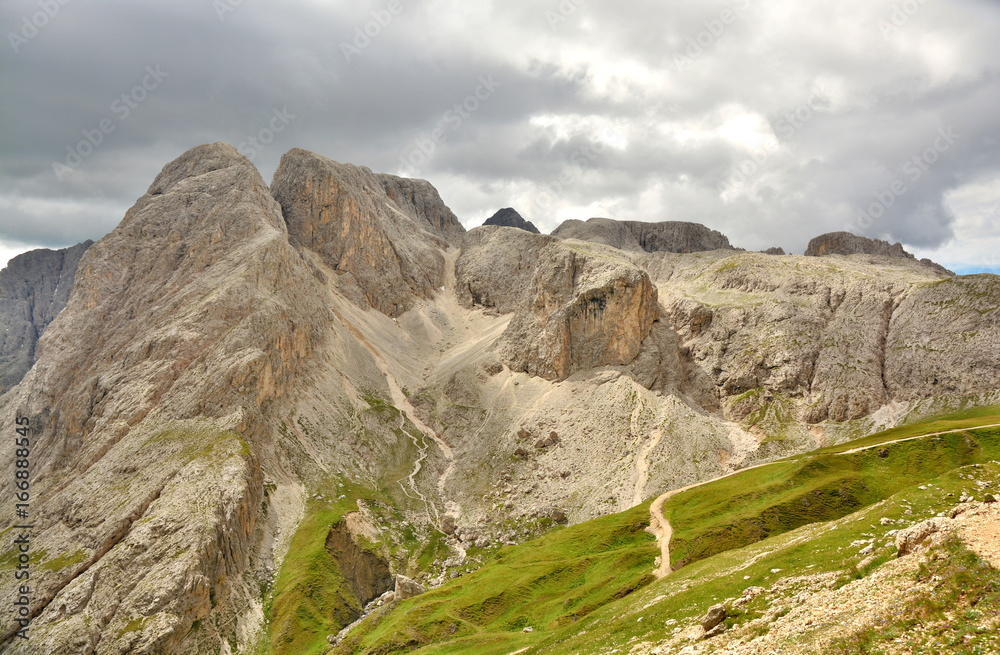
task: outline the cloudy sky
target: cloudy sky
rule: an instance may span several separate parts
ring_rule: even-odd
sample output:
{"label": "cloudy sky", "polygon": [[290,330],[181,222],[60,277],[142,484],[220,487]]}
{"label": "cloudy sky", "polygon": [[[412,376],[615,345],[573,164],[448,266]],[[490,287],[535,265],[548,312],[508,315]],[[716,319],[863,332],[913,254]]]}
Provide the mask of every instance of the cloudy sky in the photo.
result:
{"label": "cloudy sky", "polygon": [[299,146],[343,162],[430,180],[467,227],[477,226],[500,207],[513,206],[547,233],[565,219],[598,216],[649,221],[681,220],[705,223],[747,250],[778,246],[801,254],[812,236],[839,229],[892,240],[961,272],[1000,270],[1000,4],[992,0],[836,0],[821,3],[786,0],[479,0],[283,0],[184,0],[132,2],[121,0],[0,0],[4,40],[0,48],[0,262],[33,247],[64,247],[111,231],[166,163],[201,142],[227,141],[250,157],[269,181],[283,152]]}

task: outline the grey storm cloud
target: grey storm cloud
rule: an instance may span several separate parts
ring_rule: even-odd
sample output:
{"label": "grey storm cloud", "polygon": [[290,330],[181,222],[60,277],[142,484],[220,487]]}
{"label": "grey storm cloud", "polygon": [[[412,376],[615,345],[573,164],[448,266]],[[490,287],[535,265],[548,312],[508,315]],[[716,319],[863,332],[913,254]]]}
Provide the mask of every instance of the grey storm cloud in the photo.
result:
{"label": "grey storm cloud", "polygon": [[979,256],[962,243],[967,217],[953,207],[976,207],[976,241],[1000,240],[1000,228],[984,234],[982,210],[1000,174],[1000,49],[1000,7],[986,0],[840,0],[830,3],[679,0],[563,0],[462,3],[455,0],[375,0],[352,3],[294,0],[279,5],[258,0],[188,0],[136,3],[60,0],[0,0],[4,41],[0,46],[0,247],[64,246],[109,232],[166,163],[194,145],[222,140],[236,145],[269,177],[283,153],[295,146],[382,171],[420,176],[434,183],[468,228],[477,225],[501,206],[514,206],[545,231],[567,219],[603,215],[621,219],[698,221],[725,232],[736,245],[755,249],[778,245],[800,253],[813,235],[839,229],[901,241],[914,249],[947,252],[952,264]]}

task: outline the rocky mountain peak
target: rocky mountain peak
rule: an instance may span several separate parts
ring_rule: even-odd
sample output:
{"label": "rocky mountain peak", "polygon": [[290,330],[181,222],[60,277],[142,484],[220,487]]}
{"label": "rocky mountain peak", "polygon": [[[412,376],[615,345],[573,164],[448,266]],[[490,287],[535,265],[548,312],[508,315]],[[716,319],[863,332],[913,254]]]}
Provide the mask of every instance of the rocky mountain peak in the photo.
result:
{"label": "rocky mountain peak", "polygon": [[[839,231],[821,235],[811,240],[805,253],[806,256],[820,257],[827,255],[868,255],[893,258],[916,260],[915,256],[904,249],[901,243],[891,244],[887,241],[858,236],[846,231]],[[919,262],[943,275],[954,276],[953,272],[926,258]]]}
{"label": "rocky mountain peak", "polygon": [[532,233],[539,234],[540,232],[534,224],[524,219],[515,209],[507,207],[499,210],[491,217],[485,221],[484,226],[502,226],[518,228]]}
{"label": "rocky mountain peak", "polygon": [[161,195],[170,191],[180,182],[235,167],[246,175],[240,176],[250,183],[264,182],[252,163],[229,144],[219,142],[193,147],[176,159],[165,166],[149,188],[147,194],[151,196]]}
{"label": "rocky mountain peak", "polygon": [[848,255],[863,254],[914,259],[913,255],[905,251],[901,243],[891,244],[887,241],[859,236],[845,231],[824,234],[811,240],[804,255],[818,257],[826,255]]}
{"label": "rocky mountain peak", "polygon": [[443,238],[451,245],[458,246],[465,231],[460,221],[441,198],[436,188],[427,180],[404,178],[387,174],[379,174],[375,176],[381,181],[388,198],[398,206],[400,210],[416,219],[419,225],[421,219],[427,224],[422,227]]}
{"label": "rocky mountain peak", "polygon": [[316,253],[342,278],[339,282],[345,294],[391,316],[398,316],[411,307],[415,298],[428,298],[441,286],[444,274],[443,251],[465,230],[427,182],[375,174],[366,167],[340,163],[302,149],[294,149],[284,155],[272,181],[271,191],[280,205],[293,243]]}
{"label": "rocky mountain peak", "polygon": [[640,221],[618,221],[607,218],[591,218],[585,222],[573,219],[563,222],[551,235],[564,239],[575,239],[600,243],[624,250],[635,251],[685,253],[719,250],[735,250],[726,236],[701,224],[673,221],[651,223]]}

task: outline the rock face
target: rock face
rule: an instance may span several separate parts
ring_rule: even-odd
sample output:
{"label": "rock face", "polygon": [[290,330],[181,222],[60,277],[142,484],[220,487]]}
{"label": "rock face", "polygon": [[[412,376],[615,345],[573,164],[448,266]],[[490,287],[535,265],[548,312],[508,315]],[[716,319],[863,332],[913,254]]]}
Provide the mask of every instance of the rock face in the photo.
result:
{"label": "rock face", "polygon": [[422,225],[421,220],[429,226],[431,232],[441,237],[451,245],[457,247],[466,231],[456,216],[444,203],[436,189],[426,180],[403,178],[386,174],[379,174],[375,176],[380,180],[388,198],[406,214],[416,219],[418,224]]}
{"label": "rock face", "polygon": [[564,239],[575,239],[600,243],[624,250],[652,252],[689,253],[705,251],[733,249],[727,237],[700,224],[687,222],[664,222],[652,223],[637,221],[617,221],[606,218],[591,218],[585,222],[577,220],[564,221],[551,235]]}
{"label": "rock face", "polygon": [[[213,622],[190,636],[193,623],[215,616],[244,617],[260,592],[251,569],[251,556],[262,556],[260,503],[263,489],[262,465],[247,443],[267,433],[261,416],[288,395],[288,383],[312,355],[318,326],[332,320],[328,310],[315,304],[317,282],[305,261],[290,247],[279,207],[255,168],[232,147],[218,144],[194,149],[166,167],[114,231],[87,250],[79,265],[73,295],[40,339],[37,364],[13,391],[0,397],[0,428],[11,432],[15,414],[30,419],[32,431],[32,544],[41,557],[33,573],[32,639],[8,645],[13,653],[167,653],[220,640]],[[12,493],[13,459],[4,457],[2,493]],[[0,620],[0,639],[7,640],[15,630],[8,617]],[[2,590],[3,602],[10,603],[12,590]],[[9,511],[0,517],[9,526],[13,524]]]}
{"label": "rock face", "polygon": [[806,256],[820,257],[826,255],[850,255],[863,254],[899,258],[914,258],[911,254],[907,253],[900,243],[892,244],[885,241],[858,236],[848,232],[833,232],[822,235],[811,240],[805,253]]}
{"label": "rock face", "polygon": [[495,213],[493,216],[485,221],[484,226],[501,226],[518,228],[536,234],[540,233],[534,224],[524,219],[517,211],[512,208],[503,208]]}
{"label": "rock face", "polygon": [[0,394],[17,384],[34,364],[38,339],[66,304],[73,288],[75,274],[80,259],[93,242],[89,240],[70,248],[55,251],[44,249],[27,252],[12,259],[0,273]]}
{"label": "rock face", "polygon": [[315,252],[344,279],[339,281],[345,293],[390,316],[398,316],[412,306],[415,298],[428,298],[442,285],[445,261],[440,251],[464,231],[453,215],[425,182],[377,175],[366,168],[336,162],[300,149],[295,149],[283,156],[272,183],[272,192],[280,204],[292,242]]}
{"label": "rock face", "polygon": [[[331,527],[326,540],[326,549],[337,564],[362,607],[393,588],[394,579],[386,562],[376,554],[363,549],[357,542],[357,538],[351,532],[346,521],[342,521]],[[350,618],[355,621],[360,615],[360,611]]]}
{"label": "rock face", "polygon": [[[827,255],[869,255],[892,258],[915,259],[913,255],[905,250],[900,243],[891,244],[885,241],[858,236],[848,232],[833,232],[822,235],[811,240],[804,255],[819,257]],[[956,274],[926,258],[919,261],[923,264],[943,274],[951,276]]]}
{"label": "rock face", "polygon": [[555,242],[553,238],[507,227],[490,227],[484,226],[467,232],[462,244],[462,252],[457,261],[456,270],[456,290],[460,302],[466,307],[481,306],[495,308],[503,313],[514,312],[524,304],[543,249]]}
{"label": "rock face", "polygon": [[921,287],[900,300],[893,314],[887,339],[885,368],[887,390],[893,400],[905,402],[947,394],[973,395],[993,386],[988,380],[996,380],[1000,367],[1000,350],[997,346],[1000,329],[1000,283],[995,275],[984,274],[949,278]]}
{"label": "rock face", "polygon": [[539,262],[529,287],[527,304],[517,312],[500,344],[501,359],[513,369],[552,379],[564,379],[577,370],[601,366],[629,364],[638,356],[641,346],[659,315],[656,290],[645,272],[625,260],[580,252],[555,243],[540,252]]}

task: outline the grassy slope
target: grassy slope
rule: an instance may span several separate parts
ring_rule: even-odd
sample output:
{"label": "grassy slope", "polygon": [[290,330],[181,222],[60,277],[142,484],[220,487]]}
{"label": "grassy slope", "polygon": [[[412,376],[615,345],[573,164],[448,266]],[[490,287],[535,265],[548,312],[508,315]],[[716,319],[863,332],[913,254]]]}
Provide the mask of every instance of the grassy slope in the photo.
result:
{"label": "grassy slope", "polygon": [[[431,592],[399,604],[395,612],[369,618],[336,652],[403,652],[422,646],[425,653],[469,652],[480,653],[505,653],[536,641],[539,634],[571,624],[605,604],[629,594],[652,581],[650,564],[658,551],[653,538],[643,530],[648,523],[648,503],[628,511],[557,531],[521,546],[503,549],[493,563]],[[523,633],[528,626],[537,632]],[[431,647],[433,642],[448,642]]]}
{"label": "grassy slope", "polygon": [[[962,491],[982,498],[982,492],[967,478],[974,472],[977,478],[1000,484],[1000,465],[990,463],[959,468],[937,477],[928,476],[924,484],[909,487],[881,502],[834,521],[814,523],[775,537],[695,562],[619,602],[600,609],[570,629],[552,633],[526,653],[553,655],[587,655],[592,653],[627,652],[636,641],[655,643],[669,638],[676,627],[685,627],[699,620],[710,606],[740,596],[745,589],[754,586],[769,588],[780,579],[790,576],[839,572],[843,584],[868,573],[876,566],[892,558],[896,551],[888,531],[899,528],[901,520],[908,524],[929,518],[953,507]],[[748,606],[741,615],[726,621],[731,625],[744,625],[761,616],[766,608],[756,603]],[[857,570],[863,559],[858,542],[873,540],[875,561],[869,568]],[[982,606],[980,611],[996,611],[996,607]],[[809,643],[810,634],[802,634],[802,643]],[[894,523],[884,526],[880,523],[884,517]]]}
{"label": "grassy slope", "polygon": [[[977,430],[977,439],[964,432],[896,443],[849,454],[820,451],[748,471],[672,497],[663,510],[675,529],[671,542],[671,562],[677,567],[814,522],[835,519],[884,499],[903,489],[961,466],[981,461],[995,454],[993,447],[1000,432],[1000,427]],[[899,438],[895,433],[888,440]]]}
{"label": "grassy slope", "polygon": [[360,604],[347,587],[343,574],[325,547],[326,539],[332,525],[340,521],[351,508],[342,502],[331,508],[323,507],[317,502],[312,502],[294,537],[275,584],[270,611],[271,652],[277,655],[311,655],[324,652],[327,635],[334,633],[351,621],[352,612],[360,611]]}
{"label": "grassy slope", "polygon": [[[807,541],[776,546],[782,554],[741,566],[747,556],[741,549],[768,536],[789,535],[800,525],[807,530],[905,492],[934,508],[930,492],[916,491],[916,486],[939,478],[958,488],[955,470],[1000,456],[1000,429],[986,429],[888,445],[888,456],[875,449],[844,456],[832,452],[862,445],[875,445],[918,434],[1000,422],[1000,415],[971,417],[955,416],[874,435],[861,442],[796,457],[721,480],[674,497],[665,509],[675,529],[673,560],[692,562],[665,580],[650,585],[648,575],[658,550],[642,529],[648,522],[648,505],[562,530],[518,547],[503,550],[498,560],[472,574],[367,619],[335,653],[507,653],[527,646],[529,652],[591,653],[626,635],[636,637],[648,633],[650,623],[621,624],[621,612],[660,591],[653,614],[666,619],[693,607],[702,613],[712,599],[722,599],[754,583],[767,584],[773,568],[837,570],[844,567],[843,544],[870,529],[867,522],[841,530],[820,531]],[[706,575],[721,568],[740,568],[739,576]],[[879,516],[903,513],[902,504],[890,509],[879,506]],[[528,625],[534,632],[521,632]]]}

